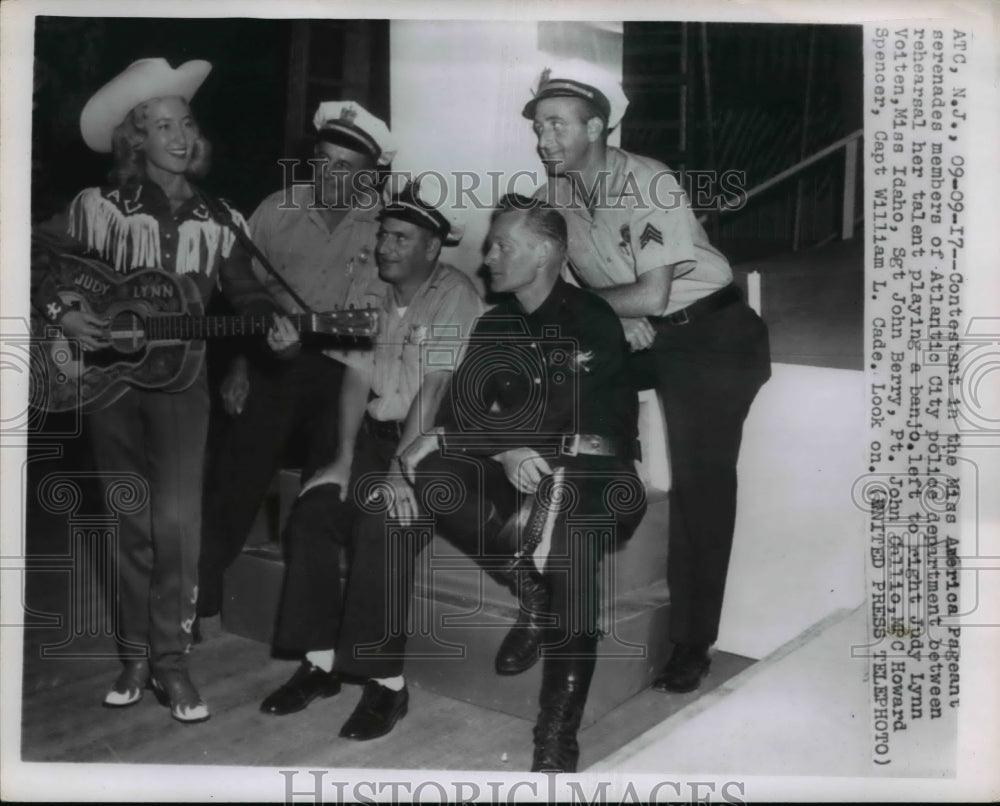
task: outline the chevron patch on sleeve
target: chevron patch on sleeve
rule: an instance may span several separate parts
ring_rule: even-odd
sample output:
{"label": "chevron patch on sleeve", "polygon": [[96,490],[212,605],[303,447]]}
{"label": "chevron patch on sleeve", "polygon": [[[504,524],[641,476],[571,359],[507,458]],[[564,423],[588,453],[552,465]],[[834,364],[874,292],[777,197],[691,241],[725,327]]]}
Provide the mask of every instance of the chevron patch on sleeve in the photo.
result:
{"label": "chevron patch on sleeve", "polygon": [[661,232],[651,223],[647,223],[641,234],[639,239],[640,243],[640,248],[644,249],[649,242],[654,242],[660,245],[663,245],[663,238]]}

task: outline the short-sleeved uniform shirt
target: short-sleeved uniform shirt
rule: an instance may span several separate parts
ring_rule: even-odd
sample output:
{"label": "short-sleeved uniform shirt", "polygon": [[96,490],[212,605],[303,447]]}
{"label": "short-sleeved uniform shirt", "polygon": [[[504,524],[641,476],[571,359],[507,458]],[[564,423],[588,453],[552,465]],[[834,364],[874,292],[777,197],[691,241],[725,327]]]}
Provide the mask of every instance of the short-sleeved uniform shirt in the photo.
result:
{"label": "short-sleeved uniform shirt", "polygon": [[585,286],[597,289],[636,282],[642,274],[662,266],[674,266],[672,287],[666,307],[655,315],[672,314],[732,282],[732,271],[726,258],[711,245],[703,228],[694,215],[686,194],[668,168],[660,162],[609,146],[607,150],[607,174],[594,191],[590,209],[583,193],[574,189],[568,177],[557,177],[535,194],[562,211],[568,224],[570,261]]}
{"label": "short-sleeved uniform shirt", "polygon": [[436,371],[453,371],[459,364],[474,323],[485,307],[472,282],[464,273],[444,263],[439,263],[404,310],[397,308],[391,286],[377,278],[351,296],[350,303],[358,307],[374,307],[379,314],[379,332],[370,351],[349,351],[332,354],[346,364],[370,372],[372,396],[366,412],[377,421],[404,421],[426,373]]}
{"label": "short-sleeved uniform shirt", "polygon": [[[298,184],[267,196],[250,218],[249,227],[254,241],[278,272],[314,310],[324,312],[344,307],[355,284],[366,285],[375,273],[374,253],[379,225],[378,216],[380,208],[366,209],[351,208],[332,231],[318,210],[313,209],[314,192],[311,185]],[[253,265],[254,271],[278,304],[288,313],[301,312],[298,305],[271,275],[255,260]]]}

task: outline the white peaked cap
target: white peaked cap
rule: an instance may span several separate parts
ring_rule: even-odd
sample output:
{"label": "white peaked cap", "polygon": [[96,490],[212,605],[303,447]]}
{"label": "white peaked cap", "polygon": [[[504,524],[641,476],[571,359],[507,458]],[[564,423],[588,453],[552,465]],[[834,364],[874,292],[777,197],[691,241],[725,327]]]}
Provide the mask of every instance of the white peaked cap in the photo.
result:
{"label": "white peaked cap", "polygon": [[355,101],[327,101],[319,104],[312,123],[319,134],[330,133],[336,134],[340,141],[346,140],[359,146],[381,165],[388,165],[395,156],[397,149],[395,140],[387,125]]}
{"label": "white peaked cap", "polygon": [[554,61],[541,72],[532,91],[533,97],[522,110],[523,117],[533,119],[536,104],[542,99],[552,97],[578,97],[590,102],[607,123],[608,129],[613,129],[621,122],[628,105],[628,100],[622,88],[621,79],[610,70],[598,64],[580,59]]}

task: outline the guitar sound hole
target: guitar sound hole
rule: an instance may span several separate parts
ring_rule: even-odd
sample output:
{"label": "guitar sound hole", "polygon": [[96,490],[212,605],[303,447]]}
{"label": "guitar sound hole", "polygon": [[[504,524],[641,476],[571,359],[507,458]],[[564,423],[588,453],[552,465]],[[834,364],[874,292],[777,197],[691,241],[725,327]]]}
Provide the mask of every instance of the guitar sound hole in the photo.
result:
{"label": "guitar sound hole", "polygon": [[144,325],[144,320],[134,312],[125,311],[116,315],[110,324],[110,338],[115,351],[125,354],[130,354],[142,351],[146,343],[146,335]]}

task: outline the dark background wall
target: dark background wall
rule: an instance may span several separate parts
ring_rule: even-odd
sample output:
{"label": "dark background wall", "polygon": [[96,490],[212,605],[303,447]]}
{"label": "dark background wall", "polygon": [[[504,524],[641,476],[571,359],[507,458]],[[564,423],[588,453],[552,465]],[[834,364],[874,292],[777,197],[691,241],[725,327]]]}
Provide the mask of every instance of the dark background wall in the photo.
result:
{"label": "dark background wall", "polygon": [[629,22],[624,25],[623,84],[631,103],[622,127],[623,147],[660,159],[672,167],[723,170],[734,167],[748,172],[751,182],[758,183],[798,160],[802,148],[807,154],[861,126],[862,59],[861,26],[761,24],[710,24],[663,22]]}
{"label": "dark background wall", "polygon": [[[622,127],[622,147],[660,160],[676,171],[740,171],[747,190],[862,127],[862,27],[855,25],[723,24],[662,22],[624,23],[623,84],[631,103]],[[713,214],[712,192],[706,200],[691,200],[707,216],[710,234],[731,258],[742,259],[780,252],[790,246],[797,220],[799,246],[820,242],[839,229],[839,201],[842,192],[843,156],[842,150],[810,168],[796,180],[782,183],[743,210],[720,217]]]}
{"label": "dark background wall", "polygon": [[[33,121],[33,212],[37,220],[63,208],[80,188],[99,182],[109,168],[109,158],[88,151],[78,133],[79,114],[90,94],[136,59],[161,55],[175,65],[192,58],[207,58],[215,67],[194,101],[194,110],[214,147],[213,168],[204,182],[209,191],[231,198],[246,214],[283,180],[277,158],[299,155],[317,100],[352,97],[389,122],[389,21],[39,17],[36,28],[36,88]],[[860,126],[862,68],[860,26],[713,24],[662,22],[624,23],[624,87],[632,102],[622,128],[623,147],[660,159],[675,170],[743,170],[750,187]],[[785,239],[801,189],[794,182],[780,187],[746,213],[729,214],[722,223],[712,222],[713,235],[737,254],[774,251]],[[834,157],[806,176],[816,212],[802,218],[802,230],[818,241],[835,223],[840,170]]]}
{"label": "dark background wall", "polygon": [[213,168],[204,182],[207,190],[229,198],[248,214],[268,192],[280,187],[284,176],[276,160],[283,156],[295,156],[310,128],[317,101],[340,98],[357,100],[381,118],[389,120],[388,63],[389,23],[385,20],[303,20],[38,17],[35,35],[35,106],[33,118],[33,211],[38,218],[64,207],[78,189],[99,182],[109,168],[109,157],[90,152],[80,138],[78,126],[80,112],[91,94],[136,59],[159,56],[176,66],[194,57],[211,61],[214,69],[194,99],[193,108],[204,132],[213,143]]}

